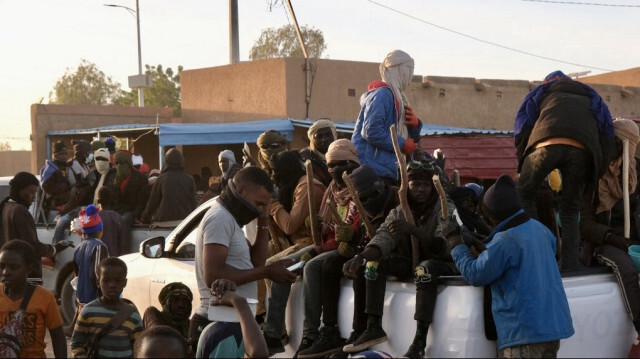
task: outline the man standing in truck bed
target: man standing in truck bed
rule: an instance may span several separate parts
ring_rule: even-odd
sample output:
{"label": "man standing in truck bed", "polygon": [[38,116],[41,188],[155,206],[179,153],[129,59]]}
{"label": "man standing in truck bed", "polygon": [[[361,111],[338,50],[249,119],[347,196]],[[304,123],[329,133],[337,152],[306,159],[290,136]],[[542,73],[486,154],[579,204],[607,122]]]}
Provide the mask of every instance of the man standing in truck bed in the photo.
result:
{"label": "man standing in truck bed", "polygon": [[529,217],[537,219],[536,194],[544,178],[555,168],[560,169],[563,185],[559,197],[559,215],[562,229],[561,266],[562,270],[578,270],[578,263],[580,236],[578,216],[583,192],[587,184],[594,183],[601,176],[609,161],[609,156],[614,134],[611,115],[602,98],[590,87],[573,80],[560,71],[555,71],[546,77],[543,84],[534,89],[525,97],[515,120],[514,133],[517,156],[519,160],[518,169],[520,176],[517,183],[517,190],[523,208]]}

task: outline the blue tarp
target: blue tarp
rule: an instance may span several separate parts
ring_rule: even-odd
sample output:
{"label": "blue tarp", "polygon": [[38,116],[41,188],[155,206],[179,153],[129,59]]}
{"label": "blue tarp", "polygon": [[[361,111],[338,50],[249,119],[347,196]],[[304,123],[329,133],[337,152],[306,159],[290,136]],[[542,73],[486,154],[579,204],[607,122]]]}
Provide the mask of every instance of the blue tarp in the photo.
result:
{"label": "blue tarp", "polygon": [[233,123],[186,123],[160,124],[158,134],[159,142],[159,146],[190,145],[227,144],[244,143],[242,142],[255,143],[260,134],[271,129],[276,130],[286,136],[291,142],[294,128],[290,120],[285,119],[274,119],[268,120]]}

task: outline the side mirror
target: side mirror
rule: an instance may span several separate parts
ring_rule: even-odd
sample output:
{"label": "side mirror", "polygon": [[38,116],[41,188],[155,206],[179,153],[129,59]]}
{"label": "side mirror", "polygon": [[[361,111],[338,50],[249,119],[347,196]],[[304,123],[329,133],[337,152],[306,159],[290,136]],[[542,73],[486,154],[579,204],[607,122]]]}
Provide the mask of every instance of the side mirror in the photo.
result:
{"label": "side mirror", "polygon": [[150,238],[144,241],[140,245],[140,254],[147,258],[160,258],[164,255],[165,238],[161,236],[157,237]]}

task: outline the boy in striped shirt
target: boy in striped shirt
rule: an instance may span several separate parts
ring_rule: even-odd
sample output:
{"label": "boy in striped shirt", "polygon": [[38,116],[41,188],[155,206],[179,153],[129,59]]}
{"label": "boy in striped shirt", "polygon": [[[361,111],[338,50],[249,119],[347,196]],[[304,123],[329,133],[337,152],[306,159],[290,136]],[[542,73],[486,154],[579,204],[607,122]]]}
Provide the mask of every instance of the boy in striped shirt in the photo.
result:
{"label": "boy in striped shirt", "polygon": [[[101,261],[99,267],[99,284],[102,294],[99,298],[84,306],[77,320],[71,340],[71,350],[74,358],[88,358],[93,348],[93,357],[128,358],[133,357],[133,344],[143,329],[143,323],[140,315],[131,302],[120,298],[122,292],[127,282],[127,265],[117,257],[110,257]],[[107,326],[113,317],[123,308],[127,308],[132,305],[129,316],[119,326],[108,332],[99,335],[103,327]]]}

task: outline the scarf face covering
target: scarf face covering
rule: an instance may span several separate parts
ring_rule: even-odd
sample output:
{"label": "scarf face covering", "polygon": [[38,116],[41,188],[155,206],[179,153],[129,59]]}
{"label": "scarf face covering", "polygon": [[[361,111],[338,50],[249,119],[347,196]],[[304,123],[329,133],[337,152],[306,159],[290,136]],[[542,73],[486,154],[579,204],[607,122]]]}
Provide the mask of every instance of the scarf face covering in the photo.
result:
{"label": "scarf face covering", "polygon": [[95,163],[96,171],[102,175],[103,175],[107,173],[110,167],[109,166],[109,161],[96,160]]}
{"label": "scarf face covering", "polygon": [[384,210],[384,206],[387,200],[388,194],[384,189],[377,189],[378,195],[372,198],[368,198],[366,201],[362,202],[362,206],[370,217],[372,217]]}
{"label": "scarf face covering", "polygon": [[380,74],[383,81],[388,84],[395,96],[400,101],[400,112],[398,115],[398,124],[397,128],[398,134],[404,138],[408,138],[408,132],[405,123],[405,107],[410,105],[408,100],[404,93],[404,91],[408,86],[413,76],[414,68],[414,60],[406,53],[400,50],[394,50],[387,55],[379,67]]}
{"label": "scarf face covering", "polygon": [[191,304],[193,297],[188,287],[181,283],[169,283],[160,293],[159,297],[162,307],[162,318],[174,328],[180,328],[180,332],[186,337],[188,335],[189,323],[189,316],[176,320],[175,320],[171,310],[171,303],[174,298],[182,296],[186,297],[187,301],[189,304],[185,311],[190,314],[192,309],[192,304]]}
{"label": "scarf face covering", "polygon": [[344,172],[350,173],[356,168],[360,166],[358,164],[348,160],[348,163],[344,165],[332,167],[328,169],[328,171],[332,178],[334,182],[341,186],[345,186],[342,176]]}
{"label": "scarf face covering", "polygon": [[120,164],[116,165],[116,167],[117,172],[116,176],[116,180],[118,184],[120,183],[126,178],[131,175],[132,167],[128,164]]}
{"label": "scarf face covering", "polygon": [[229,181],[227,185],[223,190],[217,200],[220,203],[230,212],[240,227],[242,227],[258,217],[263,213],[243,198],[237,191],[232,181]]}

